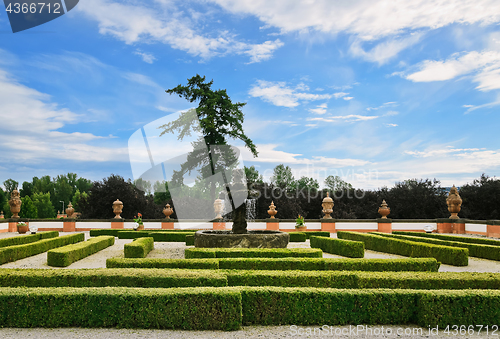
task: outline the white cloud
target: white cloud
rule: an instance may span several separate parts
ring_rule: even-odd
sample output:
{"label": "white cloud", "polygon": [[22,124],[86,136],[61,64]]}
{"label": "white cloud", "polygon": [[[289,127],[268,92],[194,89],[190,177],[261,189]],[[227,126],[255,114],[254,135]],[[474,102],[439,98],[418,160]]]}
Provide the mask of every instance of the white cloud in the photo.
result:
{"label": "white cloud", "polygon": [[297,0],[279,1],[257,0],[211,0],[232,13],[244,13],[256,16],[268,26],[279,28],[282,33],[312,30],[333,34],[343,32],[356,35],[363,40],[374,40],[402,33],[407,30],[428,29],[436,29],[453,23],[472,24],[476,23],[489,24],[500,21],[500,3],[496,0],[451,0],[447,1],[431,0],[395,1],[373,0],[362,0],[346,2],[342,2],[327,0],[313,0],[307,1]]}
{"label": "white cloud", "polygon": [[332,123],[341,122],[351,122],[366,121],[376,119],[379,117],[377,116],[367,116],[351,114],[349,115],[339,116],[319,117],[311,118],[307,118],[308,121],[320,121]]}
{"label": "white cloud", "polygon": [[[3,151],[2,155],[13,162],[20,162],[25,163],[33,161],[42,161],[48,159],[58,159],[102,162],[107,161],[127,161],[127,150],[123,148],[107,148],[103,142],[110,137],[103,137],[87,133],[74,132],[68,133],[60,131],[66,124],[76,124],[83,117],[59,106],[51,100],[50,96],[21,84],[0,68],[0,118],[2,122],[0,126],[0,147]],[[92,145],[95,141],[96,145]]]}
{"label": "white cloud", "polygon": [[289,107],[290,108],[298,106],[300,101],[312,101],[329,99],[333,96],[329,94],[316,94],[300,92],[296,89],[287,86],[286,82],[271,82],[258,79],[257,84],[253,85],[249,92],[250,95],[254,97],[258,97],[277,106]]}
{"label": "white cloud", "polygon": [[140,56],[141,56],[142,60],[147,63],[151,64],[156,60],[157,60],[152,54],[146,53],[139,50],[137,50],[133,53]]}
{"label": "white cloud", "polygon": [[317,108],[313,109],[309,109],[310,112],[315,114],[319,114],[321,115],[326,113],[327,111],[327,105],[325,102],[324,104],[318,105]]}
{"label": "white cloud", "polygon": [[499,100],[492,102],[481,105],[476,106],[472,105],[463,105],[463,107],[467,107],[468,108],[464,114],[467,114],[475,110],[485,108],[489,108],[500,105],[500,100]]}
{"label": "white cloud", "polygon": [[385,125],[388,127],[396,127],[399,125],[397,124],[389,123]]}
{"label": "white cloud", "polygon": [[142,74],[129,72],[124,74],[123,73],[123,77],[128,80],[139,84],[152,87],[161,88],[161,86],[155,82],[149,77]]}
{"label": "white cloud", "polygon": [[[115,2],[111,0],[88,0],[80,3],[76,8],[79,12],[98,23],[100,33],[104,35],[110,35],[130,45],[139,42],[151,43],[156,42],[167,44],[174,48],[205,59],[228,54],[250,55],[250,63],[258,62],[269,59],[274,51],[284,45],[279,39],[272,41],[266,41],[261,44],[253,44],[237,40],[234,34],[224,31],[220,31],[213,34],[202,32],[197,27],[196,23],[200,16],[198,12],[189,11],[185,12],[176,8],[174,1],[160,8],[153,3],[141,2],[137,4]],[[150,55],[141,55],[146,62],[154,61]]]}
{"label": "white cloud", "polygon": [[355,97],[343,97],[344,100],[348,101],[353,99]]}
{"label": "white cloud", "polygon": [[368,111],[377,110],[382,109],[388,107],[393,107],[397,106],[397,102],[387,102],[377,107],[369,107],[365,109]]}
{"label": "white cloud", "polygon": [[500,89],[500,51],[483,51],[481,52],[474,51],[466,53],[456,53],[446,60],[442,61],[427,60],[422,62],[416,66],[419,70],[404,77],[407,79],[416,82],[420,82],[443,81],[452,79],[456,77],[473,73],[473,81],[479,83],[476,88],[482,91],[487,91],[495,89]]}
{"label": "white cloud", "polygon": [[338,99],[346,96],[350,93],[342,92],[337,92],[332,95],[336,98],[334,99]]}

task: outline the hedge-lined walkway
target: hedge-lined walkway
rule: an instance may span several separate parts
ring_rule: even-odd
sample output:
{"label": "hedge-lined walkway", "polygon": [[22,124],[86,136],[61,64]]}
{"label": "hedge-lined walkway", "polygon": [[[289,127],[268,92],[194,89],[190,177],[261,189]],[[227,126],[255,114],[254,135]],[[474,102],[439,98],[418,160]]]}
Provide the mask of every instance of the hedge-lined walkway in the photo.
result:
{"label": "hedge-lined walkway", "polygon": [[[88,268],[106,268],[106,259],[116,257],[124,258],[124,245],[133,241],[132,239],[121,239],[115,238],[115,244],[97,253],[73,263],[65,268],[71,269]],[[500,262],[477,258],[469,257],[469,265],[464,267],[459,267],[442,264],[439,270],[441,272],[496,272],[500,273]],[[159,258],[184,259],[184,251],[187,247],[184,243],[178,242],[155,242],[155,249],[148,254],[147,258]],[[55,268],[47,265],[47,252],[30,257],[1,265],[0,268],[43,268],[48,269]],[[396,258],[403,259],[407,257],[397,255],[365,250],[365,258],[374,258],[385,259]],[[310,248],[310,240],[305,241],[307,242],[289,243],[289,248]],[[14,233],[0,233],[0,239],[7,237],[17,236],[20,234]],[[327,253],[323,253],[324,258],[343,258],[343,257]],[[85,232],[85,240],[90,239],[89,232]],[[65,235],[71,233],[60,233],[60,235]],[[337,236],[334,233],[333,237]]]}

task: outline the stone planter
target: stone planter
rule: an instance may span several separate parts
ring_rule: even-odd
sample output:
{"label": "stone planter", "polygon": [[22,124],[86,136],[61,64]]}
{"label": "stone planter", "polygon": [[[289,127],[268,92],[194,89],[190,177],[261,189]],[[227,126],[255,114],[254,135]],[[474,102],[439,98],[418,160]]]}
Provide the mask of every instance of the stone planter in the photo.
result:
{"label": "stone planter", "polygon": [[289,241],[289,234],[285,232],[275,231],[249,231],[244,234],[238,234],[231,231],[197,231],[195,234],[195,247],[204,248],[286,248]]}

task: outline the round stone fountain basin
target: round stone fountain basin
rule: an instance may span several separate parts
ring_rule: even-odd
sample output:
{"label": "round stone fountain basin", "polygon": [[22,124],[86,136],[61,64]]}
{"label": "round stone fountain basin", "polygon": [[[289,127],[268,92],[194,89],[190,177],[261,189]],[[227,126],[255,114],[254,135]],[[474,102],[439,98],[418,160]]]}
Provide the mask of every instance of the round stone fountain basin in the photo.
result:
{"label": "round stone fountain basin", "polygon": [[195,234],[195,247],[206,248],[286,248],[289,241],[289,233],[278,231],[249,231],[244,234],[236,234],[231,231],[197,231]]}

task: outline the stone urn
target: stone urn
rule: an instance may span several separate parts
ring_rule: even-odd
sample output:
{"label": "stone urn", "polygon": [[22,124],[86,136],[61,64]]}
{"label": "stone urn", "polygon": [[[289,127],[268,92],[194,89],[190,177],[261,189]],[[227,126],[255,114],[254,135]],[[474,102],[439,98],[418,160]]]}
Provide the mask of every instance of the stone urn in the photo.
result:
{"label": "stone urn", "polygon": [[67,218],[73,218],[74,211],[75,211],[73,207],[71,202],[70,201],[65,211],[67,215]]}
{"label": "stone urn", "polygon": [[20,198],[20,194],[18,190],[14,189],[11,194],[11,197],[8,203],[9,203],[10,209],[12,213],[12,217],[10,218],[20,218],[18,214],[20,211],[21,206],[22,202]]}
{"label": "stone urn", "polygon": [[325,219],[331,219],[333,218],[329,215],[332,213],[333,213],[333,209],[334,203],[332,198],[330,197],[329,196],[329,192],[327,192],[327,197],[324,198],[322,204],[323,210],[322,212],[326,215],[322,218]]}
{"label": "stone urn", "polygon": [[381,219],[387,219],[387,215],[391,214],[390,213],[390,207],[389,209],[388,205],[384,199],[383,201],[380,208],[379,206],[378,213],[382,216]]}
{"label": "stone urn", "polygon": [[0,219],[4,219],[4,217],[5,219],[4,214],[2,210],[0,214]]}
{"label": "stone urn", "polygon": [[458,214],[460,212],[461,208],[462,200],[458,193],[458,192],[457,188],[453,185],[453,186],[450,190],[448,197],[446,200],[447,206],[448,206],[448,210],[451,214],[450,219],[459,219]]}
{"label": "stone urn", "polygon": [[222,215],[224,208],[224,200],[223,200],[219,198],[215,200],[214,204],[214,208],[215,214],[216,214],[215,219],[222,219]]}
{"label": "stone urn", "polygon": [[274,219],[276,214],[277,214],[277,211],[273,201],[272,201],[271,205],[269,207],[268,214],[269,214],[271,219]]}
{"label": "stone urn", "polygon": [[123,203],[118,199],[114,202],[113,203],[113,212],[115,213],[115,217],[113,217],[119,219],[123,218],[119,215],[122,213],[123,205]]}
{"label": "stone urn", "polygon": [[169,204],[166,204],[166,206],[163,210],[163,214],[165,215],[166,219],[170,219],[170,216],[173,212],[173,210]]}
{"label": "stone urn", "polygon": [[17,230],[19,234],[24,234],[28,232],[29,228],[29,227],[26,223],[22,222],[21,222],[17,224]]}

